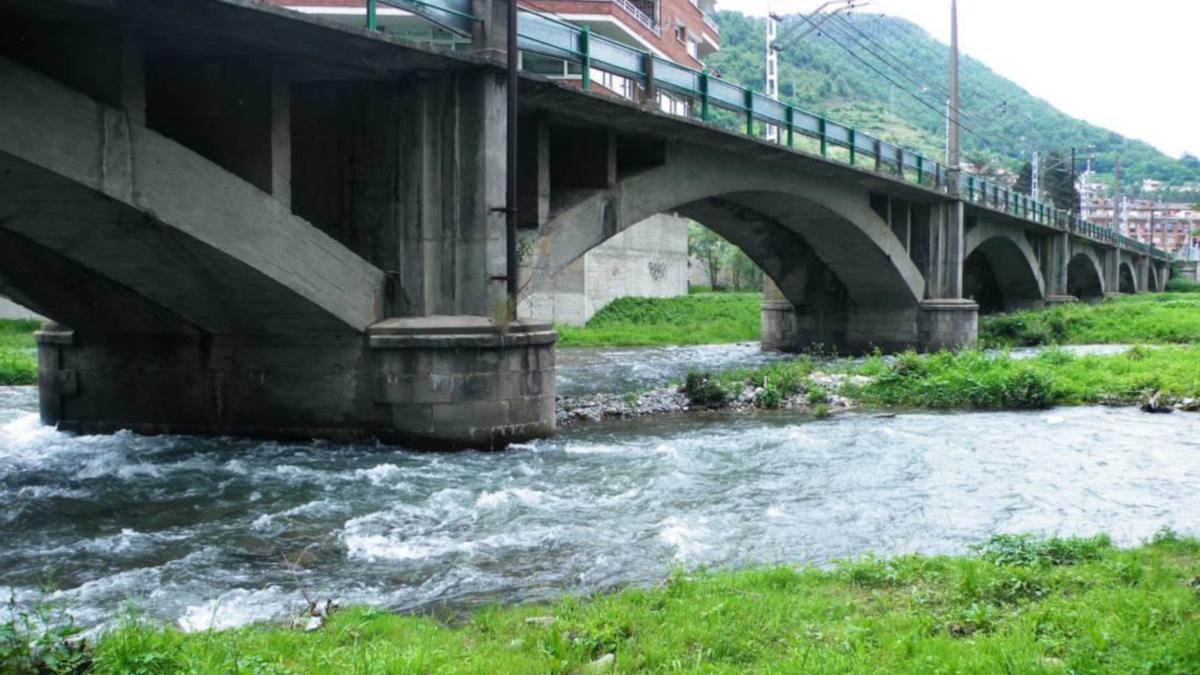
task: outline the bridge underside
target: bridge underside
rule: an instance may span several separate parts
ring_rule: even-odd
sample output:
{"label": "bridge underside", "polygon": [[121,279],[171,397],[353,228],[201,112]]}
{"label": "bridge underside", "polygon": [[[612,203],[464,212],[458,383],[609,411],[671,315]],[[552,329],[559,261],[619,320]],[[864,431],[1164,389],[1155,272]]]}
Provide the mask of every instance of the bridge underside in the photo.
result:
{"label": "bridge underside", "polygon": [[[18,4],[0,11],[0,289],[1,293],[53,320],[38,336],[42,418],[74,431],[227,434],[280,438],[386,439],[431,447],[489,447],[553,433],[553,330],[538,324],[497,325],[490,312],[496,289],[498,214],[488,212],[503,184],[477,168],[496,153],[497,139],[479,117],[497,110],[495,72],[457,74],[397,87],[345,66],[294,60],[296,50],[324,43],[314,54],[337,54],[358,62],[375,41],[239,3],[167,1],[126,7],[149,15],[121,16],[87,9],[61,15],[62,3]],[[367,109],[379,128],[406,129],[446,141],[411,145],[357,140],[345,109]],[[386,61],[401,73],[444,61],[414,51],[411,58]],[[410,175],[417,189],[397,195],[397,175]],[[262,35],[276,34],[286,45],[263,51]],[[433,177],[443,167],[443,181],[453,190],[435,190]],[[246,41],[227,40],[223,25]]]}

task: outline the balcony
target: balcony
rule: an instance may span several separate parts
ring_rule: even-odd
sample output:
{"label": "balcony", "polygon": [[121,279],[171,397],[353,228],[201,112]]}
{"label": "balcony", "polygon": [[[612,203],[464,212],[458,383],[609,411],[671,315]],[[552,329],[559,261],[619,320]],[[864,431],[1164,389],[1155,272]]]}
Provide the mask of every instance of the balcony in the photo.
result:
{"label": "balcony", "polygon": [[654,17],[650,16],[639,7],[629,0],[612,0],[610,1],[622,8],[622,10],[635,20],[657,36],[661,38],[661,29],[658,25]]}
{"label": "balcony", "polygon": [[706,26],[708,26],[718,37],[720,34],[719,27],[714,19],[707,13],[702,13],[703,19]]}

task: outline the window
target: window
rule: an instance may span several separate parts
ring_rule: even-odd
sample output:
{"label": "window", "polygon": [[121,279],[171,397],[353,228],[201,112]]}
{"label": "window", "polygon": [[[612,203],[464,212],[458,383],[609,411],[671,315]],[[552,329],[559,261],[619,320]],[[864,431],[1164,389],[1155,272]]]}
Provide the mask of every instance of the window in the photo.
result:
{"label": "window", "polygon": [[687,31],[686,27],[678,24],[675,28],[675,39],[681,43],[685,43],[687,40]]}
{"label": "window", "polygon": [[690,57],[698,59],[698,44],[696,40],[690,37],[687,41],[687,51]]}

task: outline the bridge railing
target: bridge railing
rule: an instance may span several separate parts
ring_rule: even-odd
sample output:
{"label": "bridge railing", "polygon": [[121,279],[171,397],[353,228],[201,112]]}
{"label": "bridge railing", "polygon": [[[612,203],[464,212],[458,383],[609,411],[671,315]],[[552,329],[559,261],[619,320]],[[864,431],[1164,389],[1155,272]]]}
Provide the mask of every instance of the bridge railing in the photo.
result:
{"label": "bridge railing", "polygon": [[[774,141],[796,150],[807,138],[810,149],[822,156],[934,189],[947,190],[947,170],[939,162],[827,118],[781,102],[753,90],[724,80],[714,73],[695,70],[591,32],[586,26],[576,26],[537,12],[522,10],[518,16],[518,46],[521,51],[568,61],[580,65],[582,88],[590,90],[592,69],[642,83],[645,92],[661,90],[687,100],[687,115],[705,122],[735,126],[746,135]],[[1119,234],[1113,229],[1079,221],[1064,211],[977,176],[960,173],[959,192],[964,200],[1107,244],[1123,246],[1147,255],[1165,255],[1157,249]],[[376,2],[412,10],[454,31],[465,32],[479,19],[467,13],[470,0],[367,0],[368,27],[374,28]]]}

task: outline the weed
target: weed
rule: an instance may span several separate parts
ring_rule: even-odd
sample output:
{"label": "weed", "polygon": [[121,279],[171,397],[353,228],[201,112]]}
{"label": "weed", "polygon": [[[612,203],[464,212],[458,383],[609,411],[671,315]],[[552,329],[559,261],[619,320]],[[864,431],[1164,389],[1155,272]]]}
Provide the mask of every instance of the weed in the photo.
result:
{"label": "weed", "polygon": [[717,379],[707,372],[690,371],[686,376],[684,390],[692,406],[718,407],[725,403],[728,397],[726,389]]}

